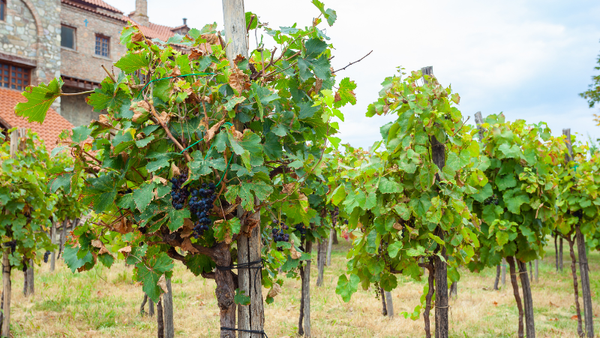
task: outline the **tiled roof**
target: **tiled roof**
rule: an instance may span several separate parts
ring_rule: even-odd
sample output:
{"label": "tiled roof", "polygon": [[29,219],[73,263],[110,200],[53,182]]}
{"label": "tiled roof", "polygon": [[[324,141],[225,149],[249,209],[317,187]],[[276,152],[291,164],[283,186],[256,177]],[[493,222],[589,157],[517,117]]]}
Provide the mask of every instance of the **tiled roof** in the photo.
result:
{"label": "tiled roof", "polygon": [[[100,0],[80,0],[80,2],[75,1],[71,0],[61,0],[61,3],[65,4],[85,10],[89,11],[96,14],[127,22],[128,18],[123,16],[122,12],[115,8],[107,4]],[[93,5],[91,4],[97,2],[101,2],[113,9],[108,9],[103,6]],[[105,11],[101,11],[97,10],[97,7],[105,9]]]}
{"label": "tiled roof", "polygon": [[[144,26],[140,25],[140,28],[143,34],[148,38],[152,39],[157,38],[163,41],[167,41],[171,37],[175,35],[174,30],[175,28],[170,27],[157,24],[150,22],[148,26]],[[133,22],[136,22],[130,16],[128,19]]]}
{"label": "tiled roof", "polygon": [[25,119],[16,115],[13,111],[18,102],[25,102],[27,99],[18,91],[0,88],[0,124],[4,125],[9,128],[17,127],[30,129],[38,134],[40,138],[44,140],[46,147],[49,151],[58,146],[59,134],[66,129],[72,129],[74,126],[62,116],[52,109],[48,111],[46,118],[43,124],[35,123],[30,123]]}
{"label": "tiled roof", "polygon": [[80,1],[96,6],[103,8],[107,10],[112,11],[116,13],[123,14],[123,12],[116,8],[112,6],[101,0],[80,0]]}

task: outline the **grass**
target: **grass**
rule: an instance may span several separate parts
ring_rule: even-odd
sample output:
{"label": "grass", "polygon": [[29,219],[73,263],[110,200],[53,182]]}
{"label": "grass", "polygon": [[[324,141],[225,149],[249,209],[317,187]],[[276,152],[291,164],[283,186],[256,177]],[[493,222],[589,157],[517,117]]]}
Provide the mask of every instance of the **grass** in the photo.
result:
{"label": "grass", "polygon": [[[155,318],[141,317],[138,312],[143,296],[140,285],[132,281],[132,268],[118,263],[110,270],[100,266],[89,272],[74,274],[60,261],[54,273],[49,272],[49,265],[37,266],[35,279],[36,295],[26,298],[22,295],[23,277],[19,271],[13,273],[13,292],[11,316],[13,337],[124,337],[131,338],[156,336]],[[344,270],[349,244],[342,241],[334,249],[331,267],[326,267],[324,287],[316,288],[316,269],[314,263],[311,280],[312,295],[311,299],[312,337],[424,337],[422,318],[414,322],[398,314],[404,311],[412,312],[422,293],[424,283],[401,278],[399,287],[392,292],[396,316],[391,319],[381,316],[381,301],[376,299],[373,290],[359,290],[347,304],[335,292],[337,277]],[[458,291],[458,298],[450,301],[450,337],[515,337],[517,328],[517,311],[508,274],[507,284],[498,291],[492,290],[496,269],[489,269],[477,275],[464,270]],[[537,337],[575,337],[577,321],[571,318],[575,313],[568,249],[564,249],[565,266],[561,273],[555,273],[553,250],[540,263],[540,281],[532,283]],[[175,337],[219,337],[219,318],[214,291],[214,281],[195,277],[177,262],[172,283],[174,297]],[[297,331],[300,288],[299,280],[286,279],[282,292],[271,305],[266,305],[266,331],[270,338],[294,337]],[[592,251],[589,256],[591,286],[595,313],[599,313],[600,271],[600,254]],[[600,331],[597,321],[594,326]]]}

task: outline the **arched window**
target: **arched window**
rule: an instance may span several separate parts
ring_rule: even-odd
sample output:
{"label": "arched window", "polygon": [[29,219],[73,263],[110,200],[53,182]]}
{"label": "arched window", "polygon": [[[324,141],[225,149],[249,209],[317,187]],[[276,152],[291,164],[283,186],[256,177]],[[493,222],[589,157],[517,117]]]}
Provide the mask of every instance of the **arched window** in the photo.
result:
{"label": "arched window", "polygon": [[4,21],[6,19],[7,5],[7,0],[0,0],[0,20]]}

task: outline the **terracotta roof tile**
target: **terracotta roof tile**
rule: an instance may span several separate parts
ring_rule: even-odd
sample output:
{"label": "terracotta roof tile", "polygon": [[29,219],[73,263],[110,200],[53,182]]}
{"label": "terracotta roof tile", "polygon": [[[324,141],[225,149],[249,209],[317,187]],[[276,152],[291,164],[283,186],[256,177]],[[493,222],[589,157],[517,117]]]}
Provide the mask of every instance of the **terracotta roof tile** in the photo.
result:
{"label": "terracotta roof tile", "polygon": [[[61,3],[65,4],[85,10],[100,15],[127,22],[128,18],[122,15],[123,12],[120,11],[115,8],[114,10],[107,10],[109,12],[99,11],[95,8],[91,6],[85,5],[81,3],[69,0],[61,0]],[[90,3],[90,1],[80,0],[84,3]],[[115,14],[110,14],[111,11]],[[100,5],[96,7],[101,7]]]}
{"label": "terracotta roof tile", "polygon": [[52,109],[50,109],[43,124],[35,123],[30,123],[25,119],[16,115],[13,111],[18,102],[25,102],[26,98],[18,91],[0,88],[0,123],[9,128],[17,127],[30,129],[38,134],[40,138],[44,140],[46,147],[49,151],[58,146],[59,134],[66,129],[72,129],[74,126],[62,116]]}
{"label": "terracotta roof tile", "polygon": [[103,8],[107,10],[112,11],[116,13],[123,14],[123,12],[116,8],[101,0],[80,0],[80,1],[93,5]]}
{"label": "terracotta roof tile", "polygon": [[[174,31],[173,33],[174,28],[167,26],[157,24],[150,22],[148,26],[144,26],[140,25],[140,29],[145,36],[151,39],[157,38],[163,41],[167,41],[171,37],[175,35]],[[136,21],[129,17],[128,20],[134,22]]]}

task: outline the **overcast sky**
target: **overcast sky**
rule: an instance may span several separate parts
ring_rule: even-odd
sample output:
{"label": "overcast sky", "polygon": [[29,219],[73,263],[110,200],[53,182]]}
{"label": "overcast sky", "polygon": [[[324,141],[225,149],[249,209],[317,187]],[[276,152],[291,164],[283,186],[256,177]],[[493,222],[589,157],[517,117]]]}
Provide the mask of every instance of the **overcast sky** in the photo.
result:
{"label": "overcast sky", "polygon": [[[364,114],[368,105],[376,99],[383,79],[394,74],[399,65],[408,71],[419,69],[424,66],[433,66],[435,74],[443,85],[449,85],[462,96],[459,108],[465,116],[481,111],[484,115],[502,112],[511,120],[522,118],[531,123],[547,121],[555,134],[560,134],[563,128],[570,128],[586,139],[588,133],[594,138],[600,138],[600,128],[594,125],[592,118],[597,109],[589,109],[585,100],[578,96],[591,82],[597,55],[600,51],[600,2],[583,0],[511,0],[495,1],[467,0],[463,1],[435,0],[392,1],[324,0],[325,6],[337,11],[338,19],[334,26],[326,29],[336,50],[332,63],[336,70],[374,50],[369,57],[338,74],[357,81],[357,105],[344,109],[346,122],[341,124],[341,139],[355,146],[367,147],[380,138],[379,127],[391,119],[387,117],[366,118]],[[149,0],[149,17],[152,22],[170,26],[180,26],[183,17],[188,17],[188,26],[200,28],[207,23],[217,22],[220,30],[224,27],[221,0],[203,1],[181,0]],[[309,25],[319,11],[307,0],[245,0],[245,10],[254,12],[272,27],[287,26],[297,23],[301,26]],[[135,9],[135,0],[104,0],[127,14]]]}

